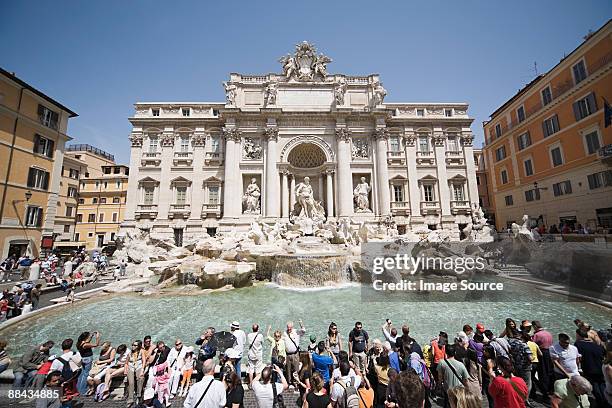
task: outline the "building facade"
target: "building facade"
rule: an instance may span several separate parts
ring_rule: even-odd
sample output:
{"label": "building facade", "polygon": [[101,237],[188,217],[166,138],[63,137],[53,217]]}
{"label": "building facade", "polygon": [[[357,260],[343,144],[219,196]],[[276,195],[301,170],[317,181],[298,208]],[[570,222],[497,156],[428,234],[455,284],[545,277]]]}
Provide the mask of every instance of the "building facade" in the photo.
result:
{"label": "building facade", "polygon": [[78,202],[80,183],[80,179],[87,169],[87,163],[81,160],[77,159],[66,151],[64,157],[61,172],[60,189],[58,197],[57,208],[54,231],[54,247],[57,247],[57,242],[69,242],[73,240],[76,227],[76,214],[78,206]]}
{"label": "building facade", "polygon": [[354,76],[327,73],[326,66],[331,60],[305,42],[297,45],[295,54],[282,57],[283,73],[259,75],[232,74],[225,84],[226,101],[209,103],[137,103],[132,118],[130,174],[124,227],[147,229],[179,239],[184,234],[213,233],[247,228],[254,219],[272,223],[280,220],[289,221],[300,198],[301,185],[309,183],[316,201],[328,220],[348,217],[352,223],[376,223],[392,215],[400,232],[417,226],[448,230],[458,238],[460,228],[471,221],[472,204],[479,203],[470,126],[473,120],[467,114],[467,103],[384,103],[386,92],[378,75]]}
{"label": "building facade", "polygon": [[114,243],[122,221],[123,221],[126,205],[127,189],[129,173],[129,167],[122,165],[101,165],[101,175],[82,178],[80,182],[79,204],[76,216],[77,226],[74,240],[80,242],[84,242],[86,250],[100,249],[109,244]]}
{"label": "building facade", "polygon": [[489,197],[489,187],[488,176],[486,168],[485,158],[482,149],[474,149],[474,158],[476,169],[476,182],[478,187],[479,205],[483,210],[490,225],[495,225],[495,212]]}
{"label": "building facade", "polygon": [[539,76],[495,111],[484,125],[485,143],[484,152],[497,228],[505,228],[513,222],[519,222],[525,213],[533,220],[539,219],[547,226],[562,224],[588,226],[592,231],[612,228],[612,172],[610,166],[612,151],[612,127],[605,126],[605,100],[612,100],[612,22],[610,22],[588,37],[583,43],[548,72]]}
{"label": "building facade", "polygon": [[71,138],[67,135],[68,120],[78,115],[66,107],[5,70],[0,69],[0,246],[3,258],[11,254],[29,254],[35,256],[52,248],[60,185],[65,143]]}

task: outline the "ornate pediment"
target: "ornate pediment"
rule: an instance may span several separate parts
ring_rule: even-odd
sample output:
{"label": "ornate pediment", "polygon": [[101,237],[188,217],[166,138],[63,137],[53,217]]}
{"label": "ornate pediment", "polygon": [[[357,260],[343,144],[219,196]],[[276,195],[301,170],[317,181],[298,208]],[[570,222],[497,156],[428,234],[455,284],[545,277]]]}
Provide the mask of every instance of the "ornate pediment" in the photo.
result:
{"label": "ornate pediment", "polygon": [[295,45],[296,49],[294,55],[288,54],[280,58],[279,61],[282,65],[283,69],[283,74],[287,80],[294,79],[301,81],[305,81],[320,80],[324,81],[327,75],[326,65],[333,61],[323,54],[317,54],[316,48],[311,44],[306,41]]}

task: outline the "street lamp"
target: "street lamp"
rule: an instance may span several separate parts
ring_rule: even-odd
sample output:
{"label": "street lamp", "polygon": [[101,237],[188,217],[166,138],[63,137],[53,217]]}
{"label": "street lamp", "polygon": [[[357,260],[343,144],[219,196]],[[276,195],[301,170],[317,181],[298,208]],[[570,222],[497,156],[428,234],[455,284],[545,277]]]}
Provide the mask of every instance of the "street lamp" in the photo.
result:
{"label": "street lamp", "polygon": [[29,202],[29,200],[30,200],[32,196],[32,193],[29,189],[25,194],[26,201]]}

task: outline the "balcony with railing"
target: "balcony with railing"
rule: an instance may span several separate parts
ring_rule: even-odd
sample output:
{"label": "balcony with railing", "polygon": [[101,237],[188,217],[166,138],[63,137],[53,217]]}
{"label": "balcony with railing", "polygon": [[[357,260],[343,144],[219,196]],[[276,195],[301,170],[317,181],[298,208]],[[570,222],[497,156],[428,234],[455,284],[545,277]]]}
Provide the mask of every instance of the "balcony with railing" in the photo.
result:
{"label": "balcony with railing", "polygon": [[222,205],[219,203],[205,203],[202,207],[201,218],[205,218],[211,215],[217,218],[221,217],[222,211]]}
{"label": "balcony with railing", "polygon": [[158,212],[158,206],[155,204],[139,204],[136,210],[136,214],[135,214],[137,218],[144,218],[148,217],[150,218],[154,218],[157,216]]}
{"label": "balcony with railing", "polygon": [[205,164],[208,165],[222,165],[224,156],[223,152],[218,152],[208,151],[206,152],[205,153]]}
{"label": "balcony with railing", "polygon": [[453,200],[450,202],[451,212],[452,214],[465,213],[469,212],[470,210],[470,205],[469,201],[465,200]]}
{"label": "balcony with railing", "polygon": [[601,161],[609,165],[612,165],[612,144],[608,144],[600,148],[598,152],[598,156]]}
{"label": "balcony with railing", "polygon": [[144,166],[159,166],[161,162],[161,152],[143,152],[141,158],[141,165]]}
{"label": "balcony with railing", "polygon": [[175,152],[174,154],[173,161],[173,165],[176,166],[191,166],[193,161],[193,152]]}
{"label": "balcony with railing", "polygon": [[416,160],[418,165],[435,165],[435,155],[433,150],[429,150],[425,151],[418,150],[416,153],[417,158]]}
{"label": "balcony with railing", "polygon": [[421,201],[420,206],[422,215],[433,214],[439,214],[441,211],[441,209],[439,201]]}
{"label": "balcony with railing", "polygon": [[525,108],[525,120],[518,122],[511,122],[507,125],[501,127],[501,135],[488,142],[491,143],[500,138],[510,131],[522,125],[530,118],[540,113],[545,107],[550,105],[570,91],[584,83],[586,79],[598,74],[600,70],[608,65],[612,60],[612,52],[610,52],[587,67],[589,73],[585,80],[584,80],[577,84],[575,84],[573,80],[568,80],[552,85],[551,86],[552,101],[545,105],[540,100],[533,105]]}
{"label": "balcony with railing", "polygon": [[394,151],[395,150],[391,150],[387,152],[387,156],[388,164],[393,165],[405,165],[405,156],[404,152],[400,150]]}
{"label": "balcony with railing", "polygon": [[190,208],[190,204],[182,203],[180,204],[171,204],[170,207],[169,212],[168,214],[169,218],[185,218],[189,216],[191,211]]}
{"label": "balcony with railing", "polygon": [[462,165],[464,164],[464,160],[463,153],[461,150],[447,150],[445,153],[446,159],[445,157],[446,164],[451,165]]}
{"label": "balcony with railing", "polygon": [[395,215],[409,215],[410,213],[410,207],[409,202],[405,201],[393,201],[395,202],[391,202],[391,210],[394,216]]}

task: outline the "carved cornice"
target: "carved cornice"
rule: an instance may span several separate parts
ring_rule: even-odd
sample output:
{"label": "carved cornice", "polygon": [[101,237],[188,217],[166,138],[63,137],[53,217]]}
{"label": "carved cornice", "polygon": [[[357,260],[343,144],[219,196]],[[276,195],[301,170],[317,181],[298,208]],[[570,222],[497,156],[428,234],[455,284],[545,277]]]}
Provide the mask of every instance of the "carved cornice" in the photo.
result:
{"label": "carved cornice", "polygon": [[269,127],[265,128],[264,132],[263,132],[265,137],[269,140],[276,141],[278,140],[278,135],[279,131],[277,126],[271,126],[273,127]]}
{"label": "carved cornice", "polygon": [[340,140],[346,142],[350,141],[351,133],[349,129],[345,127],[340,127],[342,128],[337,128],[335,129],[336,137]]}
{"label": "carved cornice", "polygon": [[226,140],[232,140],[238,142],[241,140],[242,133],[239,129],[235,128],[230,128],[224,127],[223,130],[223,136],[224,136]]}
{"label": "carved cornice", "polygon": [[466,135],[462,135],[462,138],[463,146],[467,146],[469,147],[473,146],[474,135],[472,134],[464,134]]}
{"label": "carved cornice", "polygon": [[161,146],[164,147],[170,147],[174,146],[174,141],[175,139],[174,134],[163,134],[161,138]]}
{"label": "carved cornice", "polygon": [[142,134],[131,134],[129,138],[132,147],[142,147],[143,142],[143,138]]}
{"label": "carved cornice", "polygon": [[389,135],[389,132],[387,128],[379,128],[374,131],[373,135],[375,139],[388,139]]}
{"label": "carved cornice", "polygon": [[192,143],[194,147],[204,147],[206,142],[206,135],[202,133],[196,133],[192,138]]}

